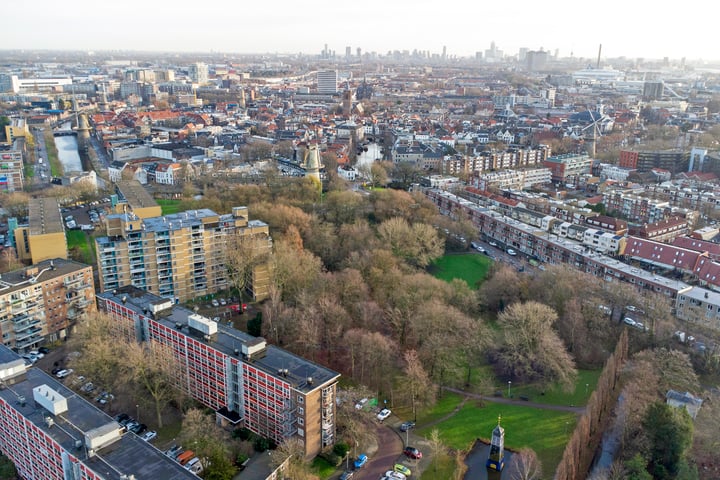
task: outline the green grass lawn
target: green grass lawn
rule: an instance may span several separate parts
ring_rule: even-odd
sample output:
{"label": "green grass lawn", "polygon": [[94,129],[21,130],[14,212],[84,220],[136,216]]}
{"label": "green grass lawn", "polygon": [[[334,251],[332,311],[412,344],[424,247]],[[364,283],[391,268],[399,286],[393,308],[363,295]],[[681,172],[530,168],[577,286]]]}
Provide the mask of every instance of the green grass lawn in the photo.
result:
{"label": "green grass lawn", "polygon": [[475,254],[461,254],[459,255],[445,255],[431,265],[430,271],[435,277],[449,282],[456,278],[463,280],[473,289],[477,288],[479,285],[487,276],[492,260],[486,256]]}
{"label": "green grass lawn", "polygon": [[181,200],[165,199],[158,199],[157,202],[161,207],[162,211],[162,215],[165,215],[177,213],[180,211],[180,206]]}
{"label": "green grass lawn", "polygon": [[428,467],[422,474],[420,478],[422,480],[451,479],[455,471],[455,461],[453,457],[444,453],[439,458],[435,458]]}
{"label": "green grass lawn", "polygon": [[[423,425],[441,418],[451,413],[460,404],[463,399],[463,396],[450,392],[444,391],[436,403],[431,409],[418,412],[418,417],[417,421],[418,425]],[[408,415],[409,420],[413,420]]]}
{"label": "green grass lawn", "polygon": [[[318,456],[313,460],[312,465],[312,469],[315,474],[319,476],[323,480],[328,478],[336,472],[337,468],[331,465],[324,459]],[[342,468],[346,465],[343,463]]]}
{"label": "green grass lawn", "polygon": [[[572,392],[565,392],[558,386],[546,389],[533,385],[523,386],[525,385],[511,386],[511,394],[516,398],[521,395],[529,397],[531,401],[544,404],[563,405],[585,405],[596,386],[602,370],[579,370],[575,387]],[[501,390],[505,395],[507,391],[507,385],[503,385]]]}
{"label": "green grass lawn", "polygon": [[67,230],[66,234],[68,249],[71,253],[76,247],[78,251],[78,256],[77,260],[90,265],[94,264],[94,256],[90,240],[84,231],[78,230]]}
{"label": "green grass lawn", "polygon": [[524,447],[532,448],[537,454],[546,472],[554,471],[561,458],[568,439],[574,428],[577,418],[575,414],[514,405],[508,405],[486,402],[480,407],[477,402],[468,401],[458,413],[447,420],[432,427],[418,429],[418,434],[428,437],[432,428],[437,428],[446,447],[467,450],[477,438],[489,439],[493,429],[497,424],[498,416],[502,416],[502,424],[505,429],[505,444],[508,448],[517,449]]}

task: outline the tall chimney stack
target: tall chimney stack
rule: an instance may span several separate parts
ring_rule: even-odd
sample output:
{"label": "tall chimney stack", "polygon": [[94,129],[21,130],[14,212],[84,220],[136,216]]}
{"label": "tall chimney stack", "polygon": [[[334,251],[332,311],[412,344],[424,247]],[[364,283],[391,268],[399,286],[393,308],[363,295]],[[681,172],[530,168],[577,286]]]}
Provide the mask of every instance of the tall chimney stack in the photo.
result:
{"label": "tall chimney stack", "polygon": [[602,44],[600,44],[599,47],[598,55],[597,59],[597,63],[596,68],[599,69],[600,67],[600,63],[602,48]]}

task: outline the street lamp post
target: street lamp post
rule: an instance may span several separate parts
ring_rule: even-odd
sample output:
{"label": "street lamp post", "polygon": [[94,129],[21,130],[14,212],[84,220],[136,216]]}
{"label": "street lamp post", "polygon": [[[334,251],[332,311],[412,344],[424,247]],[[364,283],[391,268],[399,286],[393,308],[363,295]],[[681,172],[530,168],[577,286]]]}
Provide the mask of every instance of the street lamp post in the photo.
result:
{"label": "street lamp post", "polygon": [[511,393],[511,381],[506,382],[508,383],[508,396],[510,399]]}
{"label": "street lamp post", "polygon": [[586,386],[585,391],[586,396],[587,396],[589,387],[589,385],[590,384],[586,383],[585,388]]}

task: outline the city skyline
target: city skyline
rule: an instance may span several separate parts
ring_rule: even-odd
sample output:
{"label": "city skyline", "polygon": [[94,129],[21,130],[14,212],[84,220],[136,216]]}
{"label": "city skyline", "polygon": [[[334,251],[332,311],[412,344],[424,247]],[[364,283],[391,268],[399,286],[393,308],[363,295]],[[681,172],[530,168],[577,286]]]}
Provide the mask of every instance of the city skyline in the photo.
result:
{"label": "city skyline", "polygon": [[383,54],[393,50],[424,51],[440,55],[445,47],[448,56],[467,57],[488,49],[493,41],[505,55],[516,56],[520,48],[558,52],[560,57],[596,58],[601,43],[603,59],[619,57],[657,59],[717,60],[710,29],[687,30],[687,35],[667,23],[667,12],[632,3],[611,0],[591,11],[582,11],[566,0],[549,5],[522,0],[509,8],[502,3],[465,5],[461,8],[441,8],[427,0],[416,1],[411,5],[369,0],[361,5],[312,1],[298,4],[283,0],[274,3],[271,11],[241,7],[226,0],[219,0],[205,10],[170,2],[147,2],[128,0],[116,11],[101,9],[88,0],[73,0],[59,9],[48,0],[37,0],[33,4],[31,17],[26,6],[14,1],[4,8],[6,19],[29,18],[28,22],[7,21],[3,49],[100,51],[125,50],[169,52],[197,52],[319,54],[326,46],[338,57],[344,57],[347,46],[355,56],[358,50]]}

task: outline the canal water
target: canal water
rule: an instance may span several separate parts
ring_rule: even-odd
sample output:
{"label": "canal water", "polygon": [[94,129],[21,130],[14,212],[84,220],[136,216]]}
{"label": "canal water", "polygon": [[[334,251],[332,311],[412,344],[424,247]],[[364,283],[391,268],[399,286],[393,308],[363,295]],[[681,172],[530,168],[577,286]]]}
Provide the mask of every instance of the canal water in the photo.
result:
{"label": "canal water", "polygon": [[[55,144],[58,152],[58,157],[63,169],[64,174],[67,174],[71,172],[82,172],[83,170],[82,164],[78,148],[77,135],[66,135],[64,136],[58,136],[54,137]],[[63,124],[60,131],[65,130],[70,130],[70,124]]]}

